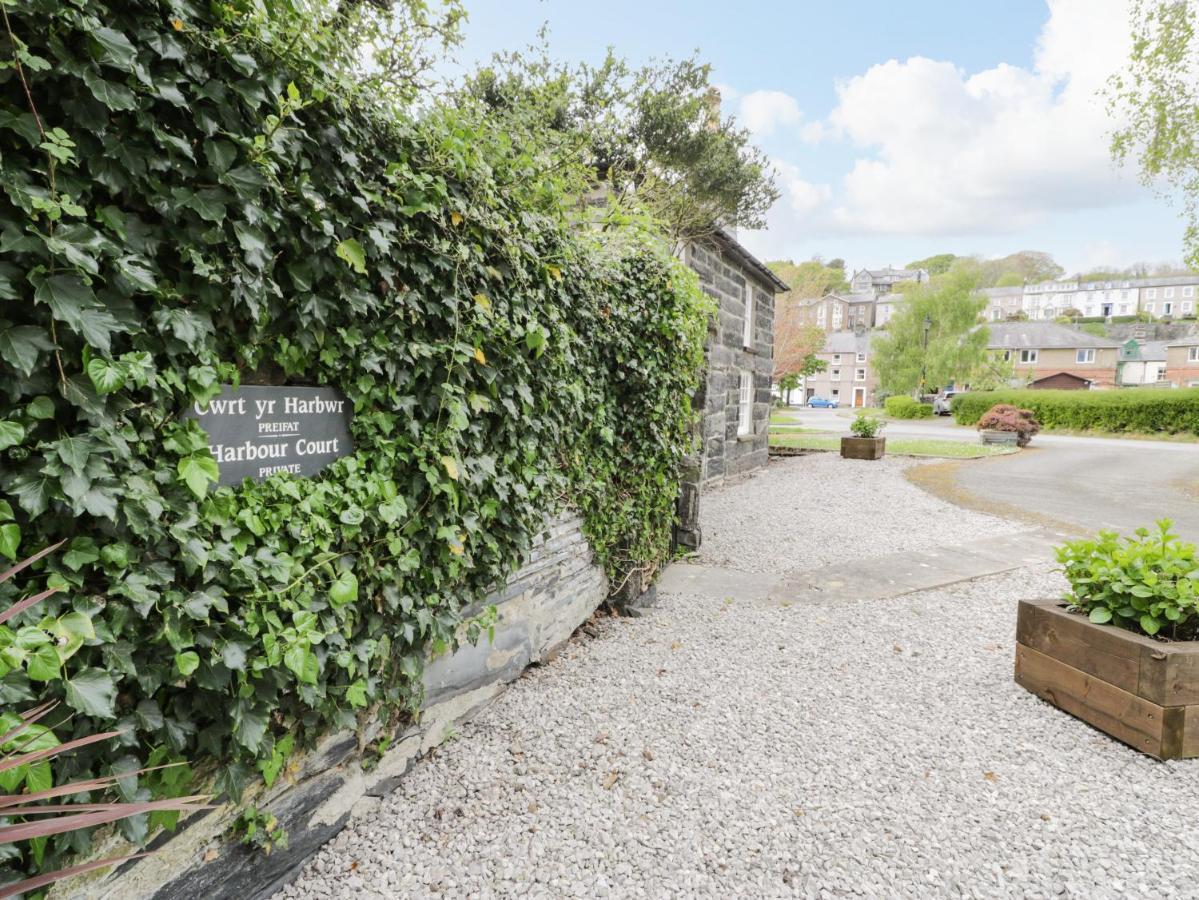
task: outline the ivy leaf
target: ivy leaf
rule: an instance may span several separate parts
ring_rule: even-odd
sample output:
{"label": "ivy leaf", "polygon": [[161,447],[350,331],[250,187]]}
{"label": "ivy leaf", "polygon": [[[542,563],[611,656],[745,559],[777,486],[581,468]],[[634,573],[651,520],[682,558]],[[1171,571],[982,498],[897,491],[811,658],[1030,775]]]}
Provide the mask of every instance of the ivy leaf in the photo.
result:
{"label": "ivy leaf", "polygon": [[14,523],[7,523],[0,526],[0,554],[14,561],[17,559],[17,551],[20,543],[21,533],[19,526]]}
{"label": "ivy leaf", "polygon": [[242,165],[226,172],[220,178],[221,182],[232,187],[242,199],[254,199],[267,183],[258,169],[250,165]]}
{"label": "ivy leaf", "polygon": [[[53,350],[54,345],[43,328],[30,325],[12,327],[4,327],[0,334],[0,358],[10,365],[20,374],[27,377],[34,371],[41,352]],[[7,322],[0,325],[7,326]]]}
{"label": "ivy leaf", "polygon": [[345,695],[348,702],[355,708],[364,708],[367,704],[367,683],[361,678],[355,681],[348,686]]}
{"label": "ivy leaf", "polygon": [[456,461],[451,457],[443,455],[440,459],[447,474],[451,479],[457,481],[459,478],[459,471]]}
{"label": "ivy leaf", "polygon": [[135,109],[137,105],[136,96],[133,91],[124,85],[105,80],[99,73],[90,68],[83,70],[83,80],[95,97],[109,109],[115,111],[125,111]]}
{"label": "ivy leaf", "polygon": [[482,293],[476,293],[473,298],[475,302],[486,314],[490,315],[493,309],[491,300],[488,296]]}
{"label": "ivy leaf", "polygon": [[65,697],[68,705],[80,712],[100,718],[111,719],[116,717],[114,705],[117,691],[116,686],[111,676],[106,672],[97,668],[85,668],[65,681]]}
{"label": "ivy leaf", "polygon": [[203,498],[207,493],[209,483],[219,480],[219,469],[215,460],[209,455],[194,454],[180,459],[177,467],[179,475],[197,498]]}
{"label": "ivy leaf", "polygon": [[192,674],[199,667],[200,659],[197,653],[189,650],[180,652],[175,654],[174,661],[176,669],[182,676],[186,677]]}
{"label": "ivy leaf", "polygon": [[34,300],[48,305],[54,318],[63,322],[82,336],[92,346],[107,354],[109,350],[111,333],[122,330],[118,322],[107,310],[100,307],[92,289],[77,275],[55,275],[44,279],[35,290]]}
{"label": "ivy leaf", "polygon": [[123,366],[100,357],[95,357],[88,362],[86,369],[87,373],[98,395],[106,395],[119,389],[125,384],[126,374]]}
{"label": "ivy leaf", "polygon": [[336,248],[336,255],[345,262],[355,271],[361,274],[366,274],[365,255],[364,249],[360,242],[353,238],[349,238],[340,242]]}
{"label": "ivy leaf", "polygon": [[19,423],[8,421],[0,421],[0,450],[19,445],[24,438],[25,434],[24,427]]}
{"label": "ivy leaf", "polygon": [[55,409],[53,401],[50,397],[43,395],[35,398],[27,405],[26,410],[27,414],[32,418],[40,420],[50,420],[54,418],[55,414]]}
{"label": "ivy leaf", "polygon": [[331,601],[336,608],[354,602],[358,599],[358,581],[355,575],[349,570],[344,570],[331,585],[329,591]]}
{"label": "ivy leaf", "polygon": [[90,36],[100,47],[98,60],[114,67],[128,71],[132,69],[136,54],[135,48],[124,34],[114,29],[106,27],[101,27],[90,30]]}
{"label": "ivy leaf", "polygon": [[25,473],[12,480],[10,487],[10,493],[16,496],[21,506],[33,519],[47,510],[51,493],[51,487],[49,478],[43,475],[31,473]]}
{"label": "ivy leaf", "polygon": [[[59,678],[61,665],[59,655],[52,644],[44,644],[36,649],[26,659],[26,673],[31,680],[45,682]],[[68,703],[70,703],[68,688]]]}
{"label": "ivy leaf", "polygon": [[544,351],[546,343],[546,335],[544,331],[539,328],[530,328],[526,333],[525,338],[525,342],[528,349],[534,352],[537,357],[540,357]]}
{"label": "ivy leaf", "polygon": [[231,641],[226,644],[222,650],[222,660],[225,666],[231,670],[236,671],[244,671],[246,666],[247,658],[247,645],[239,642]]}

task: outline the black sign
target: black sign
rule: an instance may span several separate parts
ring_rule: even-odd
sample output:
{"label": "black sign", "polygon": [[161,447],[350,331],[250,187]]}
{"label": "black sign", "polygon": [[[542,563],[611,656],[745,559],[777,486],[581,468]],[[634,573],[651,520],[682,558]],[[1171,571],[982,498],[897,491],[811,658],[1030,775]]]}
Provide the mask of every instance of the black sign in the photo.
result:
{"label": "black sign", "polygon": [[207,433],[212,454],[218,463],[221,485],[238,485],[247,477],[260,482],[278,471],[303,476],[312,476],[335,460],[352,452],[349,424],[351,416],[350,404],[340,392],[330,387],[273,386],[245,386],[235,389],[226,384],[219,395],[203,406],[197,403],[184,416],[196,419]]}

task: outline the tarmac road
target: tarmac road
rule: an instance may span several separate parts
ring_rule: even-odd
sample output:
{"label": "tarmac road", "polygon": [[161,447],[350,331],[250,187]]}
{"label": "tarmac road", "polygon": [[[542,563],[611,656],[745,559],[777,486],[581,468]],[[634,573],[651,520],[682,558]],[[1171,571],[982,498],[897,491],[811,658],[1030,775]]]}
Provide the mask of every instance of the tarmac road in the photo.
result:
{"label": "tarmac road", "polygon": [[[1183,539],[1199,544],[1199,444],[1041,434],[1028,449],[1011,456],[933,464],[910,470],[913,482],[960,505],[1050,525],[1068,525],[1083,533],[1109,529],[1128,533],[1140,526],[1150,526],[1160,518],[1170,518]],[[945,419],[889,422],[885,433],[889,436],[978,441],[976,432]],[[795,409],[790,411],[802,426],[848,433],[848,411]]]}

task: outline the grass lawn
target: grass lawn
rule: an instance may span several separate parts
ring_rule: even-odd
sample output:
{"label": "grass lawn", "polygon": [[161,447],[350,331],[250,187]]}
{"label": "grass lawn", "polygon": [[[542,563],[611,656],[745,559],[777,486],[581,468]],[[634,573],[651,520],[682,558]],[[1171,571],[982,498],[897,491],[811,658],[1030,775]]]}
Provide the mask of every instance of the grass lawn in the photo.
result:
{"label": "grass lawn", "polygon": [[[966,459],[1006,455],[1017,452],[1015,448],[936,439],[887,439],[886,454],[895,455],[943,458]],[[810,436],[802,434],[784,433],[776,434],[772,432],[770,442],[772,446],[817,450],[840,450],[840,435],[826,435]]]}

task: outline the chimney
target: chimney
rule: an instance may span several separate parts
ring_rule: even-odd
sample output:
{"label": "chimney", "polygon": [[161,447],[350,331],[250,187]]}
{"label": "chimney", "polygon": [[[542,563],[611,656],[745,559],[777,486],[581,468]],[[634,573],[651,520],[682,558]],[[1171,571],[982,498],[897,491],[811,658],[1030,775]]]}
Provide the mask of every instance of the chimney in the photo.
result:
{"label": "chimney", "polygon": [[718,88],[710,85],[704,98],[704,102],[706,107],[706,120],[708,129],[713,132],[718,131],[721,125],[721,94]]}

